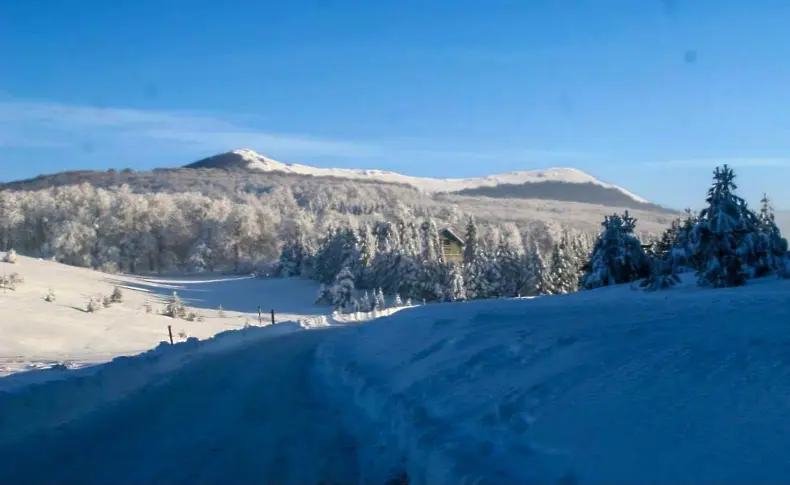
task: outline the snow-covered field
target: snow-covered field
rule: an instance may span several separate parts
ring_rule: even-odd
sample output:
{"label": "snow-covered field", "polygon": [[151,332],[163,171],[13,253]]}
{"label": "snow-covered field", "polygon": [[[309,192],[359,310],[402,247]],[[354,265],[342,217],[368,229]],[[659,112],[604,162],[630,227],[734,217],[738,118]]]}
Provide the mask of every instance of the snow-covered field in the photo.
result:
{"label": "snow-covered field", "polygon": [[409,310],[333,336],[319,348],[316,360],[318,381],[328,401],[343,412],[345,428],[368,447],[361,450],[360,483],[380,483],[396,469],[407,474],[412,483],[667,483],[783,483],[790,474],[786,451],[790,446],[790,282],[765,279],[737,289],[703,290],[691,285],[662,292],[644,293],[621,287],[536,299],[439,305]]}
{"label": "snow-covered field", "polygon": [[[263,307],[263,324],[271,322],[270,310],[275,309],[277,322],[314,318],[329,313],[329,308],[313,305],[317,288],[313,282],[303,280],[259,279],[248,277],[214,277],[142,278],[110,275],[99,272],[21,256],[17,264],[0,263],[0,274],[19,273],[25,280],[15,291],[0,291],[0,376],[22,370],[51,367],[54,363],[75,366],[107,361],[119,355],[133,355],[152,348],[168,338],[168,325],[172,326],[174,340],[183,341],[189,336],[204,339],[226,330],[259,324],[258,307]],[[178,321],[155,313],[163,310],[173,290],[177,292],[191,311],[203,316],[203,322]],[[109,296],[116,285],[122,288],[124,301],[94,313],[86,313],[85,309],[91,296]],[[55,302],[48,302],[44,299],[50,289],[54,292]]]}
{"label": "snow-covered field", "polygon": [[[790,474],[786,451],[790,446],[790,299],[790,281],[760,279],[741,289],[701,290],[688,277],[680,287],[648,294],[622,286],[562,296],[436,305],[408,309],[363,325],[344,325],[305,330],[295,323],[226,333],[213,340],[184,342],[81,371],[64,371],[64,378],[0,394],[0,483],[270,483],[275,484],[344,483],[383,484],[407,477],[410,484],[465,483],[783,483]],[[319,316],[316,321],[333,322],[333,317]]]}

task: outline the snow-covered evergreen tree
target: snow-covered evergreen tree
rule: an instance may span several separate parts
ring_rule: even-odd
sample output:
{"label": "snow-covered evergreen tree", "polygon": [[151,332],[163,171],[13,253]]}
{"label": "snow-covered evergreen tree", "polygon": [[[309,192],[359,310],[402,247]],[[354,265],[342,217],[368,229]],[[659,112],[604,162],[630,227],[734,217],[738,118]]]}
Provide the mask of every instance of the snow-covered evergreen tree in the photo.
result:
{"label": "snow-covered evergreen tree", "polygon": [[537,244],[533,242],[529,251],[525,257],[526,261],[526,269],[522,287],[518,293],[522,296],[532,296],[547,295],[551,294],[553,287],[549,268]]}
{"label": "snow-covered evergreen tree", "polygon": [[761,209],[758,215],[757,226],[757,241],[755,247],[755,259],[754,264],[756,277],[780,271],[785,269],[785,262],[788,249],[788,243],[786,239],[782,237],[781,232],[776,224],[774,211],[769,198],[765,194],[761,202]]}
{"label": "snow-covered evergreen tree", "polygon": [[650,271],[650,261],[640,242],[634,235],[636,221],[627,211],[621,216],[616,214],[606,217],[602,225],[604,229],[599,235],[580,281],[580,286],[587,289],[630,282],[646,277]]}
{"label": "snow-covered evergreen tree", "polygon": [[319,288],[316,299],[316,304],[333,304],[333,296],[330,288],[326,284],[322,283]]}
{"label": "snow-covered evergreen tree", "polygon": [[523,272],[521,257],[518,253],[515,247],[511,246],[509,237],[503,236],[500,240],[496,253],[496,259],[501,277],[498,286],[498,292],[500,296],[507,297],[514,297],[518,295],[521,281],[523,280]]}
{"label": "snow-covered evergreen tree", "polygon": [[337,310],[348,313],[353,311],[352,305],[354,301],[354,294],[355,286],[353,273],[348,267],[344,267],[337,275],[334,283],[331,289],[332,301],[333,307]]}
{"label": "snow-covered evergreen tree", "polygon": [[359,300],[359,311],[364,312],[371,312],[374,308],[374,303],[369,294],[366,290],[363,295]]}
{"label": "snow-covered evergreen tree", "polygon": [[379,287],[374,294],[374,310],[381,310],[386,308],[386,302],[383,290]]}
{"label": "snow-covered evergreen tree", "polygon": [[281,253],[279,267],[279,274],[284,277],[289,277],[301,275],[302,271],[302,264],[305,257],[305,247],[300,237],[292,241],[284,244]]}
{"label": "snow-covered evergreen tree", "polygon": [[371,275],[373,263],[376,255],[376,239],[370,227],[366,224],[362,224],[358,230],[359,250],[359,270],[358,279],[361,287],[365,287],[370,284]]}
{"label": "snow-covered evergreen tree", "polygon": [[700,269],[697,273],[700,286],[723,287],[739,286],[746,283],[746,279],[755,268],[749,263],[756,263],[757,217],[749,211],[744,200],[735,194],[736,186],[734,173],[726,164],[714,170],[714,181],[708,192],[707,202],[708,206],[702,210],[694,232],[694,237],[697,242],[697,253],[701,263]]}
{"label": "snow-covered evergreen tree", "polygon": [[464,301],[467,299],[463,271],[460,265],[456,264],[451,264],[449,269],[448,278],[448,282],[444,299],[451,302]]}
{"label": "snow-covered evergreen tree", "polygon": [[480,255],[481,251],[479,239],[478,229],[474,219],[470,217],[467,223],[465,236],[464,257],[464,264],[469,264],[475,261]]}
{"label": "snow-covered evergreen tree", "polygon": [[444,261],[443,249],[440,240],[439,232],[434,219],[429,217],[421,226],[422,254],[422,260],[423,264],[426,264]]}
{"label": "snow-covered evergreen tree", "polygon": [[553,245],[549,267],[549,282],[551,294],[564,294],[576,291],[577,287],[578,276],[573,267],[572,257],[567,244],[567,240],[564,238],[559,242]]}

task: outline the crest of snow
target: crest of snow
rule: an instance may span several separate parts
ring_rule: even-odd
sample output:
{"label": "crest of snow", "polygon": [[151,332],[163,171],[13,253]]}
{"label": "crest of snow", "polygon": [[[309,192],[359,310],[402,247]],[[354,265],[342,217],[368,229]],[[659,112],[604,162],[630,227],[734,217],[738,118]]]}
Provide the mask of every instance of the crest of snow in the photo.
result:
{"label": "crest of snow", "polygon": [[437,179],[410,176],[394,172],[370,169],[321,168],[298,164],[280,162],[262,155],[250,149],[239,149],[232,152],[247,162],[247,169],[252,171],[289,173],[293,174],[354,179],[366,179],[410,185],[428,193],[451,192],[482,187],[491,187],[503,184],[512,184],[516,185],[541,182],[590,183],[606,188],[617,190],[636,201],[647,204],[647,200],[632,193],[621,187],[603,182],[580,170],[572,168],[552,168],[536,170],[518,171],[482,177]]}

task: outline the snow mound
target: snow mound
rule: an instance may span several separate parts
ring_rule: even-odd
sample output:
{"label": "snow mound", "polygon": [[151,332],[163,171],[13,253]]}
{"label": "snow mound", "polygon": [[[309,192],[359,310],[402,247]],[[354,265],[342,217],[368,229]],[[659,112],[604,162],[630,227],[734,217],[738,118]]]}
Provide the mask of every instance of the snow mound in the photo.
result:
{"label": "snow mound", "polygon": [[371,449],[360,451],[360,482],[381,483],[397,469],[409,476],[410,483],[778,483],[790,476],[785,450],[790,446],[790,337],[787,332],[789,281],[768,280],[751,281],[749,287],[706,291],[687,284],[668,291],[645,293],[618,286],[564,296],[427,306],[411,309],[331,336],[317,351],[315,380],[358,441],[371,443]]}
{"label": "snow mound", "polygon": [[37,431],[51,428],[83,416],[100,407],[119,400],[143,388],[150,387],[167,378],[169,374],[188,363],[212,353],[223,352],[259,342],[265,339],[301,330],[301,326],[292,322],[285,322],[277,325],[225,331],[207,340],[192,338],[174,345],[162,341],[156,348],[135,356],[118,357],[105,364],[73,371],[60,367],[14,375],[0,379],[0,444],[10,442]]}
{"label": "snow mound", "polygon": [[580,170],[572,168],[551,168],[538,170],[518,171],[502,174],[473,178],[441,179],[416,177],[388,171],[364,169],[321,168],[300,164],[279,162],[249,149],[238,149],[231,152],[242,160],[249,171],[287,173],[323,177],[334,177],[352,179],[364,179],[410,185],[428,193],[445,192],[453,192],[482,187],[491,187],[503,184],[521,185],[526,183],[559,182],[581,184],[591,183],[606,188],[618,190],[635,201],[648,204],[647,200],[632,193],[621,187],[603,182]]}

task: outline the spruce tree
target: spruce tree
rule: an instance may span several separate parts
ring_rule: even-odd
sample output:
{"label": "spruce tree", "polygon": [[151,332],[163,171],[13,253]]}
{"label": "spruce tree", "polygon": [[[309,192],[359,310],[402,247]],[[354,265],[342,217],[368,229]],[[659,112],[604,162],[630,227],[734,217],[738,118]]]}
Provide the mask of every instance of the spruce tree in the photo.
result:
{"label": "spruce tree", "polygon": [[446,287],[446,293],[444,299],[451,302],[462,301],[467,300],[464,278],[462,268],[457,264],[452,264],[450,267],[448,277],[448,283]]}
{"label": "spruce tree", "polygon": [[606,217],[602,225],[604,229],[599,235],[594,247],[589,261],[585,266],[584,271],[580,279],[580,286],[587,289],[630,282],[646,277],[650,271],[650,261],[640,242],[634,235],[636,221],[627,211],[621,216],[616,214]]}
{"label": "spruce tree", "polygon": [[355,287],[353,271],[346,267],[339,272],[331,289],[332,300],[332,304],[336,310],[349,313],[353,311],[352,305],[354,300],[354,291]]}
{"label": "spruce tree", "polygon": [[776,223],[773,208],[766,194],[761,201],[761,209],[757,219],[758,239],[755,250],[755,276],[757,277],[776,272],[785,270],[785,264],[788,247],[788,243],[786,239],[782,237],[781,233]]}
{"label": "spruce tree", "polygon": [[519,291],[519,284],[522,279],[523,270],[520,256],[514,247],[511,246],[509,240],[503,236],[500,240],[496,254],[496,260],[498,263],[501,276],[499,287],[499,295],[505,297],[516,297]]}
{"label": "spruce tree", "polygon": [[701,266],[697,274],[699,285],[717,288],[745,285],[750,269],[750,257],[754,254],[755,238],[757,231],[757,217],[749,211],[744,200],[735,194],[736,186],[734,173],[726,164],[722,167],[717,167],[714,172],[714,181],[708,192],[707,202],[708,206],[702,210],[693,235],[697,242],[697,254],[700,260]]}
{"label": "spruce tree", "polygon": [[470,216],[466,227],[464,253],[464,264],[469,265],[479,258],[480,254],[479,239],[477,226],[473,218]]}

